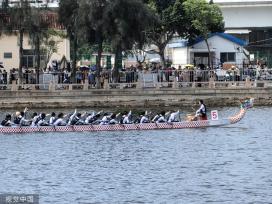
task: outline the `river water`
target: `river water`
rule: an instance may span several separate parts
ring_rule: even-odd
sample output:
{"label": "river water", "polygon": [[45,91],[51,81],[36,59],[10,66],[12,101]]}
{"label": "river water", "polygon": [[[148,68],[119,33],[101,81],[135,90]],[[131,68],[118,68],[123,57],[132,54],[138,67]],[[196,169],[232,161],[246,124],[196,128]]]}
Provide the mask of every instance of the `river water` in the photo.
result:
{"label": "river water", "polygon": [[[90,133],[59,133],[11,135],[0,135],[0,193],[32,193],[39,194],[41,203],[59,204],[120,203],[167,203],[187,204],[216,203],[245,204],[272,203],[272,126],[271,122],[272,108],[264,108],[258,107],[249,111],[244,120],[230,127],[218,128],[173,130]],[[220,109],[221,116],[230,115],[238,109],[232,108]]]}

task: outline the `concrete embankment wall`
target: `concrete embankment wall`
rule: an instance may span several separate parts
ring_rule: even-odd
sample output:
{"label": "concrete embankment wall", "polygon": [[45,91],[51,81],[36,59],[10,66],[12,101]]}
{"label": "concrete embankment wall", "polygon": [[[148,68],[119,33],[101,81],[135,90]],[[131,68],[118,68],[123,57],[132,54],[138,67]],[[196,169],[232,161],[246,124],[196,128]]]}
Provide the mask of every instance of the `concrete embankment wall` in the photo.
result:
{"label": "concrete embankment wall", "polygon": [[139,107],[154,108],[170,106],[181,107],[190,107],[197,102],[198,99],[204,99],[207,105],[211,107],[232,106],[237,106],[239,99],[243,99],[247,97],[251,97],[255,98],[255,105],[261,105],[268,106],[272,105],[272,88],[252,88],[248,89],[242,88],[212,89],[185,88],[181,89],[164,89],[157,90],[153,89],[151,90],[145,89],[141,90],[137,89],[111,90],[87,90],[89,91],[75,90],[71,91],[65,90],[52,92],[35,90],[36,91],[0,91],[0,105],[2,109],[7,108],[16,109],[25,107],[36,108],[97,108],[115,108],[130,107],[135,108]]}

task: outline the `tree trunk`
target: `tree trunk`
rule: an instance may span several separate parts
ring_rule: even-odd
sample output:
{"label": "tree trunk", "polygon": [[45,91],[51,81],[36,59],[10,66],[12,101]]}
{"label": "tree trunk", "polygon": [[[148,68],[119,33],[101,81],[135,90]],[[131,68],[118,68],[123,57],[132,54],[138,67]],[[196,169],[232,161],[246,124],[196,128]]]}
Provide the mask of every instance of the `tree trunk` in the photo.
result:
{"label": "tree trunk", "polygon": [[213,69],[213,63],[211,61],[211,53],[210,48],[208,42],[207,38],[206,40],[205,38],[205,42],[207,46],[208,52],[208,65],[210,69]]}
{"label": "tree trunk", "polygon": [[103,41],[101,37],[100,37],[98,45],[98,53],[96,65],[96,79],[97,77],[96,84],[97,82],[96,86],[99,90],[101,87],[101,79],[100,81],[101,77],[100,79],[101,75],[100,77],[101,69],[101,63],[103,48]]}
{"label": "tree trunk", "polygon": [[20,29],[19,32],[19,84],[23,83],[22,82],[23,76],[23,69],[22,71],[23,65],[23,39],[24,33],[23,29]]}
{"label": "tree trunk", "polygon": [[78,48],[77,37],[75,36],[73,40],[73,54],[72,59],[73,63],[72,64],[72,68],[71,73],[72,71],[71,75],[71,79],[73,83],[75,82],[76,70],[77,66],[76,68],[77,62],[77,52]]}
{"label": "tree trunk", "polygon": [[119,45],[118,45],[115,52],[115,61],[113,73],[113,79],[114,83],[118,83],[119,81],[119,69],[118,64],[119,66],[118,62],[118,58],[119,60],[121,56],[122,58],[122,50]]}
{"label": "tree trunk", "polygon": [[37,35],[36,44],[36,84],[39,84],[40,66],[40,39]]}
{"label": "tree trunk", "polygon": [[163,49],[159,51],[159,56],[160,54],[161,63],[164,70],[166,67],[166,62],[164,53],[164,49]]}
{"label": "tree trunk", "polygon": [[142,64],[145,62],[146,56],[143,52],[142,56],[143,58],[141,61],[140,59],[138,55],[138,54],[141,55],[141,51],[140,50],[137,54],[136,52],[136,60],[138,64],[138,66],[142,68]]}

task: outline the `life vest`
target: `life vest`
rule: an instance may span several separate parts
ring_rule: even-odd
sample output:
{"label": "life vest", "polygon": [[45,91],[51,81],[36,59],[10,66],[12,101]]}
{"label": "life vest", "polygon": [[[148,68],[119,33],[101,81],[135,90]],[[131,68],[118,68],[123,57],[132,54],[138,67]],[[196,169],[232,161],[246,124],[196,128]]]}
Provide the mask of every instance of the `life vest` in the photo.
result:
{"label": "life vest", "polygon": [[42,119],[39,115],[39,118],[38,116],[34,122],[34,123],[36,126],[41,119],[42,121]]}
{"label": "life vest", "polygon": [[202,109],[201,108],[200,113],[203,117],[206,116],[207,112],[206,106],[207,105],[203,104],[204,108],[204,110]]}
{"label": "life vest", "polygon": [[79,121],[80,119],[79,118],[75,116],[72,120],[71,123],[71,125],[76,125]]}
{"label": "life vest", "polygon": [[125,124],[123,122],[124,118],[122,117],[120,120],[120,124]]}
{"label": "life vest", "polygon": [[3,126],[10,126],[9,120],[6,120],[6,119],[2,121],[1,124]]}
{"label": "life vest", "polygon": [[18,116],[14,118],[14,123],[18,125],[20,124],[22,117],[18,117]]}

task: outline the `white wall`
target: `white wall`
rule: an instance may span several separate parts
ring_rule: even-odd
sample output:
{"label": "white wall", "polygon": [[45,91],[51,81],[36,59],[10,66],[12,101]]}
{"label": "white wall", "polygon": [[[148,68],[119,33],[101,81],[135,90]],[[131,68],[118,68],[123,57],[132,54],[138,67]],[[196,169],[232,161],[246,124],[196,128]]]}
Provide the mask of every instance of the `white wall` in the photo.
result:
{"label": "white wall", "polygon": [[222,12],[224,17],[225,25],[226,29],[231,28],[249,28],[268,27],[272,27],[272,4],[271,6],[247,7],[221,7]]}
{"label": "white wall", "polygon": [[[218,36],[214,36],[210,38],[209,37],[208,41],[211,51],[213,51],[215,54],[217,64],[218,63],[220,59],[220,53],[223,52],[235,52],[236,54],[236,62],[232,62],[230,63],[242,64],[244,59],[246,59],[246,57],[243,53],[238,51],[237,49],[239,46],[241,51],[242,49],[242,47],[230,41]],[[190,50],[190,52],[208,52],[207,46],[205,42],[203,41],[202,41],[189,48],[191,49]]]}
{"label": "white wall", "polygon": [[173,67],[174,65],[177,69],[179,65],[183,66],[187,64],[188,64],[187,53],[187,47],[184,47],[180,48],[173,48],[172,51],[172,59]]}
{"label": "white wall", "polygon": [[[2,62],[6,70],[9,70],[13,68],[18,68],[19,66],[19,54],[18,37],[15,35],[6,36],[8,35],[2,35],[0,38],[0,62]],[[70,44],[69,40],[65,39],[62,39],[58,37],[55,37],[54,41],[59,41],[58,45],[58,49],[57,53],[54,53],[51,59],[54,60],[61,60],[63,56],[66,56],[67,60],[70,60]],[[29,40],[28,36],[24,35],[24,41],[23,45],[24,49],[32,49],[30,43],[29,45]],[[10,59],[4,59],[4,53],[7,52],[11,52],[12,54],[12,58]]]}
{"label": "white wall", "polygon": [[[272,0],[214,0],[214,3],[248,3],[253,2],[251,3],[262,2],[272,2]],[[206,0],[208,1],[210,0]]]}

